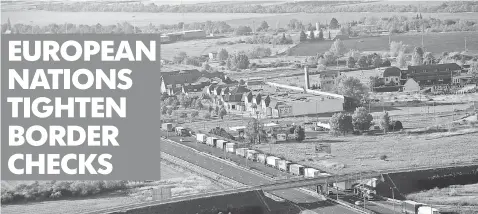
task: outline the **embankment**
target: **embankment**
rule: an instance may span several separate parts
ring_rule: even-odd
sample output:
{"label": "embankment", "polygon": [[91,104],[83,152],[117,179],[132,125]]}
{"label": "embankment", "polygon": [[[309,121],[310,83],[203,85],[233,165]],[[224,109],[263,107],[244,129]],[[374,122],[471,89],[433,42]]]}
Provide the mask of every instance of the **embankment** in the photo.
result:
{"label": "embankment", "polygon": [[[376,188],[377,192],[381,196],[403,200],[405,199],[405,195],[416,192],[435,188],[436,187],[441,188],[453,185],[461,185],[478,183],[478,164],[470,166],[464,166],[443,168],[435,169],[414,171],[388,174],[383,176],[384,182],[378,183]],[[395,187],[394,194],[393,196],[391,187]]]}

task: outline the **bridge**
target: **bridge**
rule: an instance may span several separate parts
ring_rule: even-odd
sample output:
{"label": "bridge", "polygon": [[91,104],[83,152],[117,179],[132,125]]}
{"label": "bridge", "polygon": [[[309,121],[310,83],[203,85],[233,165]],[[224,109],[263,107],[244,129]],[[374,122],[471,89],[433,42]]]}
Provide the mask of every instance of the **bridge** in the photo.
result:
{"label": "bridge", "polygon": [[[219,156],[223,153],[208,146],[200,144],[184,142],[179,141],[180,137],[172,137],[168,140],[162,141],[162,152],[169,154],[188,162],[221,175],[225,177],[240,182],[248,187],[225,190],[198,195],[192,195],[172,198],[168,200],[147,202],[122,206],[88,213],[109,213],[169,203],[206,197],[257,190],[261,190],[292,202],[301,204],[308,203],[323,203],[313,210],[318,213],[361,213],[358,211],[353,211],[330,200],[319,202],[318,198],[297,189],[301,187],[308,187],[346,181],[355,181],[374,178],[381,178],[384,174],[421,170],[475,165],[478,163],[465,163],[436,166],[409,168],[381,171],[368,171],[366,172],[334,175],[326,177],[308,178],[293,178],[277,180],[272,180],[259,175],[248,169],[242,168],[223,160],[206,156],[193,148],[199,147],[212,155],[209,156]],[[278,171],[268,167],[258,168],[255,166],[257,170]],[[247,161],[244,159],[239,159],[239,161]]]}

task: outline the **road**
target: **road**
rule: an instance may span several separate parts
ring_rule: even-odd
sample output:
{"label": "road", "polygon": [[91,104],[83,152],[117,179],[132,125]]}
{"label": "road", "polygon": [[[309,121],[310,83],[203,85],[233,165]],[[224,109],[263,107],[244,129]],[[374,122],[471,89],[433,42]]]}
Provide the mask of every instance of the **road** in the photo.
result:
{"label": "road", "polygon": [[[271,180],[247,170],[239,168],[221,161],[205,156],[183,146],[163,140],[161,142],[161,151],[174,156],[211,171],[250,186],[274,183]],[[333,202],[329,201],[321,201],[315,197],[295,189],[289,189],[287,190],[279,190],[271,192],[273,194],[293,202],[304,208],[309,209],[320,214],[351,214],[355,212]],[[179,143],[179,137],[171,137],[170,135],[169,139]],[[192,138],[187,138],[191,144],[195,144]],[[164,136],[165,133],[160,133]],[[206,145],[198,144],[204,146]]]}
{"label": "road", "polygon": [[[382,214],[398,214],[400,209],[399,205],[396,205],[395,210],[394,212],[393,208],[388,208],[388,206],[382,204],[382,202],[376,201],[371,201],[373,202],[367,201],[366,200],[365,207],[368,211],[369,210]],[[353,204],[357,201],[359,201],[364,202],[363,198],[360,197],[351,193],[343,193],[343,192],[338,194],[339,199],[346,202]],[[336,194],[330,197],[336,198]],[[363,204],[359,206],[363,207]]]}

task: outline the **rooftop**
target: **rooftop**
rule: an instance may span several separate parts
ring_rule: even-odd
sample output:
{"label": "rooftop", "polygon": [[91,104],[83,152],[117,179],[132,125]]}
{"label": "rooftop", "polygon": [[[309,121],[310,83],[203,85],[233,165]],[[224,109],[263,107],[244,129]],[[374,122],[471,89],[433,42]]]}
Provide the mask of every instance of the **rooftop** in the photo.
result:
{"label": "rooftop", "polygon": [[185,65],[166,65],[162,67],[161,68],[161,72],[175,72],[183,70],[198,70],[198,68],[193,66]]}

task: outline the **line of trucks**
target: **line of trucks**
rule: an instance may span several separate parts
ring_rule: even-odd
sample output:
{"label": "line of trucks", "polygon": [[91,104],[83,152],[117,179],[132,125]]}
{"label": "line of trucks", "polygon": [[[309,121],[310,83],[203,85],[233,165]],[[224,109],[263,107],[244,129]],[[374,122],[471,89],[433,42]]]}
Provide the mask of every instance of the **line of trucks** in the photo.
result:
{"label": "line of trucks", "polygon": [[177,136],[184,136],[186,137],[194,135],[194,133],[191,129],[182,127],[173,127],[173,124],[171,123],[163,123],[162,126],[162,130],[170,132],[174,131]]}
{"label": "line of trucks", "polygon": [[236,143],[216,138],[217,137],[207,136],[206,134],[196,133],[196,139],[198,143],[202,143],[208,145],[212,147],[218,148],[226,152],[235,154],[242,157],[256,162],[261,163],[267,166],[275,168],[285,172],[288,172],[294,175],[300,176],[304,176],[305,178],[326,177],[331,176],[330,174],[321,172],[319,170],[294,163],[290,161],[282,159],[277,157],[264,154],[258,151],[247,148],[238,148]]}

